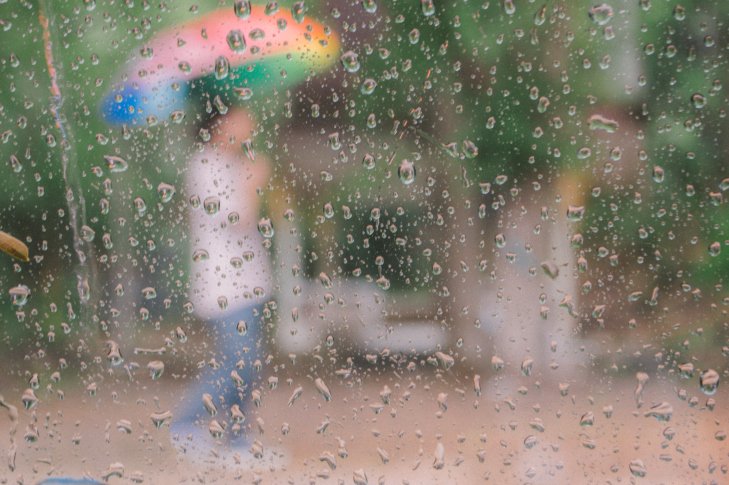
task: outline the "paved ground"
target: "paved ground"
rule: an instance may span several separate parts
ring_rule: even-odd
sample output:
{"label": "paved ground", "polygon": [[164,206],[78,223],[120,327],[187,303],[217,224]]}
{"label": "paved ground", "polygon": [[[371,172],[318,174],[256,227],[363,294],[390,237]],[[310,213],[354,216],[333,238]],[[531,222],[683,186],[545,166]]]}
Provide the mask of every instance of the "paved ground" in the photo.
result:
{"label": "paved ground", "polygon": [[[326,403],[309,378],[299,378],[264,393],[258,416],[249,416],[252,436],[264,443],[264,460],[250,460],[245,453],[241,463],[235,464],[228,449],[220,447],[220,458],[178,455],[170,444],[169,430],[156,430],[148,416],[157,409],[172,409],[179,390],[168,383],[118,386],[116,403],[108,391],[101,391],[93,398],[77,390],[67,389],[64,402],[38,392],[42,402],[35,408],[39,438],[34,444],[22,439],[35,414],[20,408],[16,438],[18,446],[14,472],[4,465],[0,473],[0,483],[32,484],[52,473],[88,474],[97,478],[123,464],[123,477],[109,476],[109,483],[221,483],[261,481],[265,483],[529,483],[542,484],[583,483],[728,483],[728,443],[723,440],[729,411],[723,388],[713,397],[717,403],[713,411],[706,408],[707,397],[700,393],[695,381],[670,381],[652,378],[645,387],[642,407],[636,407],[635,380],[582,379],[561,396],[558,383],[532,377],[491,378],[482,382],[482,396],[475,396],[471,375],[428,371],[400,374],[393,371],[329,382],[333,398]],[[674,411],[669,423],[643,416],[653,403],[670,402]],[[266,467],[265,462],[273,447],[284,455],[287,463]],[[676,384],[685,385],[689,397],[699,398],[694,407],[677,396]],[[303,386],[303,394],[292,406],[287,405],[294,388]],[[118,421],[128,419],[132,433],[117,430]],[[439,442],[442,446],[442,467],[434,468]],[[630,462],[642,459],[646,477],[640,477],[640,468]],[[380,395],[387,385],[391,392],[388,405]],[[10,419],[0,417],[0,429],[12,427]],[[8,457],[8,440],[3,439],[0,452]],[[283,424],[288,422],[289,434],[281,434]],[[257,429],[256,418],[262,418],[262,430]],[[357,480],[363,472],[368,482]],[[343,444],[347,457],[339,455]]]}

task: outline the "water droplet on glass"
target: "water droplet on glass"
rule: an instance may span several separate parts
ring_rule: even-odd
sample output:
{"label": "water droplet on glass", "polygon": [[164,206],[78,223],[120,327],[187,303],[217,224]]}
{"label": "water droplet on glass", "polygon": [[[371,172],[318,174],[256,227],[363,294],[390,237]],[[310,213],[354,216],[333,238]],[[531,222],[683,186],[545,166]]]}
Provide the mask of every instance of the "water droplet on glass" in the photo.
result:
{"label": "water droplet on glass", "polygon": [[443,444],[439,441],[436,445],[433,455],[433,468],[437,470],[442,469],[445,465],[445,449]]}
{"label": "water droplet on glass", "polygon": [[659,421],[670,421],[673,413],[673,408],[671,404],[667,402],[662,402],[653,406],[647,411],[644,414],[645,417],[653,417]]}
{"label": "water droplet on glass", "polygon": [[665,179],[665,172],[663,168],[657,165],[653,167],[652,176],[654,182],[658,183],[662,183]]}
{"label": "water droplet on glass", "polygon": [[163,182],[158,185],[157,190],[159,196],[162,203],[167,203],[172,199],[175,194],[175,187],[169,184]]}
{"label": "water droplet on glass", "polygon": [[156,290],[154,287],[146,287],[142,289],[142,295],[145,300],[149,300],[156,299],[157,295]]}
{"label": "water droplet on glass", "polygon": [[413,163],[407,159],[403,159],[400,164],[398,168],[398,175],[401,181],[404,185],[408,185],[412,184],[415,180],[416,174],[416,169]]}
{"label": "water droplet on glass", "polygon": [[718,254],[721,253],[721,245],[722,244],[717,241],[715,241],[709,245],[709,256],[715,257],[720,255]]}
{"label": "water droplet on glass", "polygon": [[156,361],[151,361],[147,364],[147,368],[151,378],[154,380],[157,380],[163,375],[165,366],[163,362],[158,360],[154,360]]}
{"label": "water droplet on glass", "polygon": [[150,418],[153,424],[156,429],[161,429],[165,424],[169,424],[173,416],[173,414],[169,411],[162,412],[156,412],[151,414]]}
{"label": "water droplet on glass", "polygon": [[584,206],[575,206],[569,205],[567,212],[567,219],[571,222],[577,222],[582,220],[584,216],[585,212]]}
{"label": "water droplet on glass", "polygon": [[391,284],[389,279],[384,276],[381,276],[377,278],[376,283],[379,288],[383,290],[387,290],[389,289]]}
{"label": "water droplet on glass", "polygon": [[636,477],[645,477],[647,473],[647,470],[642,460],[637,459],[633,460],[629,463],[629,469],[632,475]]}
{"label": "water droplet on glass", "polygon": [[219,211],[220,207],[220,199],[215,196],[211,196],[204,199],[203,204],[204,209],[207,214],[211,215],[215,214]]}
{"label": "water droplet on glass", "polygon": [[229,47],[233,51],[237,53],[243,53],[246,49],[246,42],[244,37],[241,31],[236,29],[229,32],[226,39]]}
{"label": "water droplet on glass", "polygon": [[265,7],[264,12],[266,15],[273,15],[278,12],[279,8],[278,2],[272,0],[268,2],[267,3]]}
{"label": "water droplet on glass", "polygon": [[230,63],[228,59],[224,56],[220,56],[216,58],[214,67],[215,77],[218,80],[222,80],[228,77],[230,68]]}
{"label": "water droplet on glass", "polygon": [[608,23],[612,18],[614,14],[613,8],[609,4],[603,3],[592,7],[588,12],[589,17],[592,21],[598,25],[604,25]]}
{"label": "water droplet on glass", "polygon": [[304,1],[297,1],[292,5],[291,9],[291,13],[293,18],[295,22],[299,23],[303,22],[305,16],[306,8]]}
{"label": "water droplet on glass", "polygon": [[345,52],[340,58],[340,61],[345,70],[350,73],[356,73],[360,68],[360,64],[358,59],[358,55],[353,51],[350,50]]}
{"label": "water droplet on glass", "polygon": [[375,166],[375,160],[374,156],[368,153],[366,154],[365,154],[362,161],[362,165],[363,165],[365,169],[370,170],[374,168]]}
{"label": "water droplet on glass", "polygon": [[238,18],[245,19],[249,17],[251,13],[251,4],[250,0],[235,0],[234,5],[234,13]]}
{"label": "water droplet on glass", "polygon": [[367,13],[375,13],[377,10],[377,5],[375,1],[373,0],[362,0],[362,5],[364,9]]}
{"label": "water droplet on glass", "polygon": [[21,308],[26,305],[31,292],[27,286],[23,285],[19,285],[14,287],[9,290],[9,294],[11,299],[11,304],[16,307]]}
{"label": "water droplet on glass", "polygon": [[363,82],[361,86],[361,93],[365,95],[369,95],[373,93],[374,92],[377,85],[377,83],[374,79],[370,78],[366,78]]}
{"label": "water droplet on glass", "polygon": [[39,401],[34,392],[32,388],[28,388],[22,393],[21,401],[25,409],[28,410],[33,409],[37,405]]}
{"label": "water droplet on glass", "polygon": [[314,382],[316,388],[324,399],[324,400],[328,402],[332,400],[332,396],[330,391],[326,383],[320,378],[316,378]]}
{"label": "water droplet on glass", "polygon": [[235,87],[234,91],[238,99],[242,101],[246,101],[252,98],[253,94],[253,90],[251,88],[243,87]]}
{"label": "water droplet on glass", "polygon": [[706,99],[702,94],[698,93],[694,93],[691,97],[691,102],[694,108],[701,109],[705,107],[706,105]]}
{"label": "water droplet on glass", "polygon": [[272,223],[270,219],[264,217],[259,220],[258,225],[258,231],[264,238],[269,239],[274,236],[274,229]]}
{"label": "water droplet on glass", "polygon": [[422,14],[427,17],[431,16],[435,14],[435,9],[434,0],[420,0]]}
{"label": "water droplet on glass", "polygon": [[125,172],[128,168],[128,163],[123,159],[121,157],[109,155],[105,155],[104,158],[106,162],[107,167],[110,171],[114,173]]}
{"label": "water droplet on glass", "polygon": [[352,478],[354,485],[368,485],[368,481],[367,476],[363,469],[358,469],[353,472],[353,474]]}
{"label": "water droplet on glass", "polygon": [[462,144],[463,153],[465,157],[471,159],[475,158],[478,154],[478,148],[472,141],[468,140],[464,140]]}
{"label": "water droplet on glass", "polygon": [[608,133],[612,133],[616,132],[619,126],[618,122],[616,120],[597,114],[588,117],[588,123],[589,129],[594,131],[599,130],[604,131]]}
{"label": "water droplet on glass", "polygon": [[298,387],[294,389],[288,401],[288,406],[290,407],[294,405],[296,401],[300,398],[303,393],[303,388],[302,386],[298,386]]}
{"label": "water droplet on glass", "polygon": [[716,393],[719,383],[720,376],[718,372],[712,369],[707,369],[701,373],[699,378],[700,384],[700,388],[703,393],[707,395],[712,395]]}
{"label": "water droplet on glass", "polygon": [[202,403],[204,408],[208,413],[212,417],[217,416],[217,408],[213,401],[213,397],[207,393],[202,394]]}

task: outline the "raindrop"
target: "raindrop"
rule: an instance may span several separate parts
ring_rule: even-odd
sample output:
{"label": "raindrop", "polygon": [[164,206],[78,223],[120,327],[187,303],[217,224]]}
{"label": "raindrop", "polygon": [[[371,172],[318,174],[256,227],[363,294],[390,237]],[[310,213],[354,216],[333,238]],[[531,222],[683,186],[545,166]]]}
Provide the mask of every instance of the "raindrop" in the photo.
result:
{"label": "raindrop", "polygon": [[258,230],[261,235],[262,236],[267,239],[271,239],[274,235],[274,229],[272,223],[270,219],[264,217],[259,220],[258,225]]}
{"label": "raindrop", "polygon": [[389,289],[391,284],[389,279],[384,276],[381,276],[377,278],[376,283],[380,289],[384,290],[388,290]]}
{"label": "raindrop", "polygon": [[295,22],[299,23],[303,22],[305,16],[306,8],[304,1],[297,1],[292,5],[291,9],[291,13],[293,18]]}
{"label": "raindrop", "polygon": [[11,299],[11,304],[16,307],[21,308],[26,305],[31,292],[27,286],[23,285],[19,285],[14,287],[9,290],[9,294]]}
{"label": "raindrop", "polygon": [[128,168],[128,163],[123,159],[121,157],[109,155],[105,155],[104,158],[106,162],[107,167],[110,171],[114,173],[125,172]]}
{"label": "raindrop", "polygon": [[609,5],[605,3],[599,5],[593,6],[588,12],[589,17],[592,21],[598,25],[604,25],[608,23],[612,18],[614,14],[613,8]]}
{"label": "raindrop", "polygon": [[246,101],[251,99],[253,95],[253,92],[251,88],[243,87],[235,87],[234,91],[238,99],[242,101]]}
{"label": "raindrop", "polygon": [[204,408],[208,413],[209,415],[213,417],[217,415],[217,408],[213,401],[213,397],[207,393],[202,394],[202,403]]}
{"label": "raindrop", "polygon": [[584,216],[585,212],[584,206],[575,206],[569,205],[567,212],[567,219],[571,222],[577,222],[582,220]]}
{"label": "raindrop", "polygon": [[158,194],[162,203],[167,203],[172,199],[175,194],[175,187],[169,184],[165,183],[160,183],[157,188]]}
{"label": "raindrop", "polygon": [[605,117],[598,114],[596,114],[589,117],[588,120],[589,129],[594,131],[599,129],[608,133],[612,133],[616,132],[619,126],[617,121],[613,119]]}
{"label": "raindrop", "polygon": [[216,196],[206,197],[203,201],[203,206],[206,213],[210,215],[216,214],[220,208],[220,199]]}
{"label": "raindrop", "polygon": [[712,369],[707,369],[700,374],[699,383],[700,381],[700,388],[703,393],[707,395],[712,395],[716,393],[719,383],[720,376],[718,372]]}
{"label": "raindrop", "polygon": [[367,476],[363,469],[358,469],[353,472],[353,476],[352,478],[354,485],[368,485],[368,481]]}
{"label": "raindrop", "polygon": [[230,63],[228,59],[224,56],[220,56],[216,58],[214,67],[215,77],[218,80],[222,80],[228,77],[230,68]]}
{"label": "raindrop", "polygon": [[445,464],[445,450],[444,445],[440,442],[438,442],[434,451],[433,458],[433,468],[438,470],[443,468]]}
{"label": "raindrop", "polygon": [[434,0],[420,0],[421,8],[423,15],[427,17],[435,14],[435,9]]}
{"label": "raindrop", "polygon": [[471,159],[475,158],[478,154],[478,148],[472,141],[468,140],[464,140],[462,144],[463,152],[465,157]]}
{"label": "raindrop", "polygon": [[721,251],[721,245],[722,244],[717,241],[715,241],[709,245],[709,256],[713,256],[714,257],[718,256]]}
{"label": "raindrop", "polygon": [[377,5],[375,1],[373,0],[362,0],[362,5],[364,9],[367,13],[375,13],[377,10]]}
{"label": "raindrop", "polygon": [[698,93],[694,93],[691,97],[691,102],[694,108],[701,109],[705,107],[706,105],[706,99],[702,94]]}
{"label": "raindrop", "polygon": [[647,473],[646,468],[642,460],[637,459],[631,461],[629,465],[629,469],[632,475],[636,477],[645,477]]}
{"label": "raindrop", "polygon": [[295,388],[292,393],[288,401],[288,406],[290,407],[294,405],[296,401],[300,398],[303,393],[303,387],[299,386],[299,387]]}
{"label": "raindrop", "polygon": [[657,183],[661,183],[664,181],[665,177],[665,173],[663,168],[657,165],[653,167],[652,176],[653,180]]}
{"label": "raindrop", "polygon": [[236,29],[229,32],[226,39],[229,47],[233,51],[239,53],[243,53],[246,49],[246,42],[244,37],[241,31]]}
{"label": "raindrop", "polygon": [[412,184],[415,180],[416,174],[416,169],[413,163],[407,159],[403,159],[400,164],[398,168],[398,175],[401,181],[404,185],[408,185]]}
{"label": "raindrop", "polygon": [[263,12],[268,16],[273,15],[279,11],[279,7],[278,2],[274,1],[268,1]]}
{"label": "raindrop", "polygon": [[150,418],[153,424],[156,429],[161,429],[166,423],[168,426],[173,416],[170,411],[165,411],[163,412],[156,412],[151,414]]}
{"label": "raindrop", "polygon": [[324,400],[328,402],[332,400],[332,396],[330,391],[328,387],[324,381],[320,378],[316,378],[314,382],[316,388],[324,399]]}
{"label": "raindrop", "polygon": [[150,376],[153,380],[157,380],[163,375],[165,366],[163,362],[158,360],[150,361],[147,366]]}
{"label": "raindrop", "polygon": [[374,79],[370,78],[366,78],[363,82],[361,86],[361,93],[365,95],[369,95],[373,93],[374,92],[377,85],[377,83]]}
{"label": "raindrop", "polygon": [[22,393],[21,401],[25,409],[28,410],[33,409],[37,405],[39,401],[34,392],[32,388],[28,388]]}
{"label": "raindrop", "polygon": [[345,70],[350,73],[356,73],[360,68],[360,64],[358,59],[358,55],[353,51],[350,50],[345,52],[340,58],[340,61]]}
{"label": "raindrop", "polygon": [[235,0],[234,5],[234,13],[238,18],[245,19],[249,17],[251,13],[251,4],[250,0]]}
{"label": "raindrop", "polygon": [[375,160],[374,156],[368,153],[369,154],[365,154],[362,161],[362,165],[363,165],[365,169],[370,170],[374,168],[375,166]]}
{"label": "raindrop", "polygon": [[667,402],[662,402],[651,407],[644,415],[646,417],[653,417],[659,421],[670,421],[673,413],[673,407]]}

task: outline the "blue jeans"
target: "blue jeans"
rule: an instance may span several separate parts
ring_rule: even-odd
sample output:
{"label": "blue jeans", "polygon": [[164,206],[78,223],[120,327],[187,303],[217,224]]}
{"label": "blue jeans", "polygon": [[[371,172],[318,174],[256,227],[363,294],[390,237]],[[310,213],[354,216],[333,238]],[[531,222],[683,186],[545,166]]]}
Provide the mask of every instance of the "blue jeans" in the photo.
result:
{"label": "blue jeans", "polygon": [[[251,407],[251,391],[258,386],[262,375],[259,370],[254,369],[254,363],[264,358],[262,341],[263,327],[266,323],[263,315],[264,305],[257,304],[243,308],[224,318],[206,321],[208,335],[213,343],[212,347],[215,351],[213,355],[205,355],[206,366],[199,376],[198,382],[190,384],[183,394],[173,414],[171,429],[172,435],[177,435],[181,445],[188,443],[195,448],[202,448],[213,445],[215,441],[208,429],[209,423],[215,418],[226,430],[224,435],[236,446],[247,444],[244,431],[250,424],[252,420],[247,410]],[[236,404],[247,418],[239,425],[242,429],[237,437],[231,432],[234,423],[231,418],[231,407]],[[218,413],[212,417],[203,404],[203,394],[210,394]],[[239,321],[244,321],[247,328],[244,335],[239,332]],[[236,371],[240,379],[231,377],[231,371]],[[215,367],[208,364],[212,357],[216,361]]]}

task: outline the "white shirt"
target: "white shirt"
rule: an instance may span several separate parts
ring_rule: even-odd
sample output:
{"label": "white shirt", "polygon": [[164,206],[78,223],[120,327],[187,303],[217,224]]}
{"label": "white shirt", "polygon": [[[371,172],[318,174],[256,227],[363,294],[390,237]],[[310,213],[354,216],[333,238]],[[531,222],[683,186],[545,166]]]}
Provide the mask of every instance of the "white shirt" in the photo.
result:
{"label": "white shirt", "polygon": [[[257,303],[268,297],[272,284],[270,261],[262,245],[263,239],[257,229],[259,205],[255,191],[252,164],[265,162],[250,162],[242,152],[238,154],[209,145],[190,160],[186,178],[187,193],[189,197],[198,197],[200,205],[190,210],[190,236],[192,255],[190,282],[190,299],[198,316],[205,319],[227,317],[243,307]],[[216,199],[219,203],[219,209],[213,213]]]}

